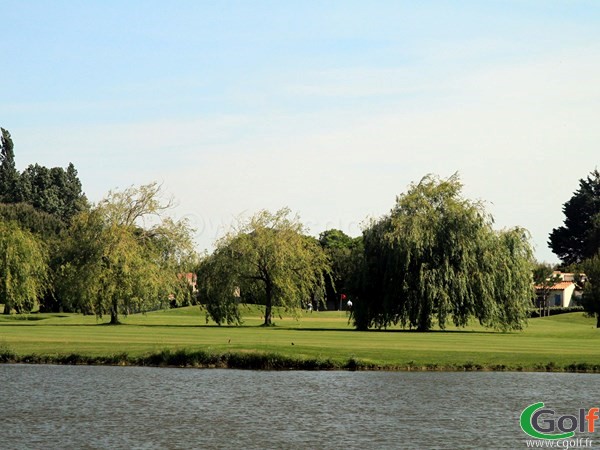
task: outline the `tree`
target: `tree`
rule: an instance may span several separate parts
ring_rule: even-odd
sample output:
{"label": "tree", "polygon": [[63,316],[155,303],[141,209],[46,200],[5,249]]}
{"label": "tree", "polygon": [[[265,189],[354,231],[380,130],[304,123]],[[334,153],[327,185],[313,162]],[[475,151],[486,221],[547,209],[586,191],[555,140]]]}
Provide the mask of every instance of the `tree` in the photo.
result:
{"label": "tree", "polygon": [[88,202],[82,191],[82,185],[77,175],[77,171],[71,162],[66,169],[58,167],[49,168],[36,164],[31,164],[20,175],[15,166],[14,145],[10,134],[7,130],[0,128],[1,133],[0,142],[0,203],[17,203],[21,202],[30,204],[39,210],[53,215],[66,223],[76,214],[88,208]]}
{"label": "tree", "polygon": [[238,307],[240,298],[250,297],[265,305],[264,326],[272,325],[272,311],[274,306],[280,306],[295,314],[309,301],[324,296],[324,273],[329,273],[330,267],[328,259],[316,240],[304,235],[305,230],[297,217],[290,218],[290,209],[284,208],[273,214],[267,211],[261,211],[218,241],[214,253],[203,261],[198,274],[201,300],[205,302],[208,313],[217,323],[241,323]]}
{"label": "tree", "polygon": [[17,222],[22,229],[30,231],[44,241],[55,238],[66,228],[64,222],[52,215],[36,209],[32,205],[25,203],[0,203],[0,220],[11,221]]}
{"label": "tree", "polygon": [[434,317],[442,329],[450,319],[457,326],[466,326],[470,317],[475,317],[482,325],[502,329],[519,329],[524,325],[532,296],[531,273],[531,249],[526,231],[519,228],[497,232],[492,229],[492,219],[485,211],[482,204],[464,199],[461,195],[462,184],[456,174],[445,180],[429,175],[410,187],[408,192],[400,196],[390,214],[373,223],[363,232],[364,253],[361,263],[362,278],[354,305],[354,318],[357,328],[384,327],[397,323],[424,331],[431,329]]}
{"label": "tree", "polygon": [[153,183],[138,188],[132,187],[120,192],[110,192],[108,196],[89,212],[83,212],[74,217],[63,253],[63,261],[58,282],[59,291],[65,303],[86,313],[93,313],[99,317],[110,313],[111,324],[119,324],[119,315],[142,311],[167,305],[170,295],[179,289],[181,283],[177,275],[188,270],[190,262],[195,262],[190,229],[185,221],[176,222],[163,215],[172,202],[163,203],[160,199],[160,186]]}
{"label": "tree", "polygon": [[600,329],[600,252],[588,259],[582,264],[585,274],[586,281],[584,285],[584,292],[582,298],[582,304],[588,316],[593,317],[595,316],[597,320],[596,327]]}
{"label": "tree", "polygon": [[22,174],[18,173],[15,167],[13,144],[10,134],[7,130],[1,129],[0,156],[0,218],[17,221],[21,228],[30,231],[44,242],[49,258],[48,282],[43,297],[38,298],[40,311],[59,311],[62,306],[56,294],[54,283],[61,258],[59,254],[62,246],[58,245],[61,241],[61,235],[65,230],[71,218],[79,212],[90,208],[83,193],[81,183],[77,176],[77,171],[72,163],[65,169],[58,167],[49,169],[38,164],[30,165]]}
{"label": "tree", "polygon": [[565,216],[564,225],[552,230],[549,236],[549,245],[552,250],[562,261],[565,265],[576,264],[594,256],[600,249],[600,172],[596,169],[589,174],[587,178],[579,180],[579,188],[563,206],[563,212]]}
{"label": "tree", "polygon": [[0,203],[12,203],[17,201],[18,195],[18,190],[19,174],[15,166],[14,151],[14,145],[10,134],[5,128],[0,128],[1,135],[0,138]]}
{"label": "tree", "polygon": [[9,314],[13,308],[17,313],[29,312],[34,308],[36,299],[43,293],[47,274],[46,254],[40,241],[30,232],[20,229],[16,222],[7,222],[0,219],[0,302],[4,304],[4,314]]}
{"label": "tree", "polygon": [[18,223],[19,227],[32,233],[35,237],[43,242],[48,255],[48,272],[46,288],[43,292],[43,296],[38,298],[39,308],[40,312],[57,312],[61,310],[61,305],[56,295],[54,284],[55,276],[60,258],[61,243],[64,236],[63,234],[66,230],[66,224],[61,220],[55,216],[36,209],[32,205],[25,203],[14,203],[10,204],[0,204],[0,220],[11,221]]}
{"label": "tree", "polygon": [[74,215],[88,208],[87,200],[82,191],[82,186],[74,166],[71,162],[66,169],[58,167],[49,168],[35,164],[29,165],[21,175],[19,195],[20,201],[31,204],[37,209],[51,214],[68,223]]}
{"label": "tree", "polygon": [[321,233],[319,237],[319,242],[331,262],[331,276],[325,277],[326,285],[326,297],[330,307],[335,308],[340,308],[340,295],[347,295],[350,290],[351,283],[351,279],[354,269],[356,255],[356,251],[361,245],[362,237],[352,238],[340,230],[334,229],[330,229]]}

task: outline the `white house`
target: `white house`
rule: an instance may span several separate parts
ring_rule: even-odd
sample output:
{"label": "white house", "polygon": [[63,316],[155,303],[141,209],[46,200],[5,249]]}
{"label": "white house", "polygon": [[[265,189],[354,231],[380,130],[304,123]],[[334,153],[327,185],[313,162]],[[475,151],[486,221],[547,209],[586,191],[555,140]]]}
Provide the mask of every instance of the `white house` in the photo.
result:
{"label": "white house", "polygon": [[546,298],[548,300],[549,306],[555,306],[564,307],[575,306],[577,303],[574,294],[576,287],[575,283],[572,281],[560,281],[551,287]]}
{"label": "white house", "polygon": [[[569,307],[578,305],[579,300],[581,293],[578,289],[575,280],[576,277],[574,273],[564,273],[556,271],[551,275],[558,276],[561,281],[559,281],[551,287],[546,298],[548,302],[549,306],[554,306]],[[536,290],[540,296],[541,286],[536,286]],[[582,279],[585,279],[585,275],[581,274]]]}

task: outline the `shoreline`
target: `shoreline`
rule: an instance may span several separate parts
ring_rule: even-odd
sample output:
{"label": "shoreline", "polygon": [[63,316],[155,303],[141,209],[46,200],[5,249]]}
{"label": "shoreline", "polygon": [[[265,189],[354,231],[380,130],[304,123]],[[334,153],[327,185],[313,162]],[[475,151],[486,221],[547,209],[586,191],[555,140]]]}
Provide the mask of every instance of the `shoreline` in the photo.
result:
{"label": "shoreline", "polygon": [[34,354],[20,355],[5,349],[0,355],[0,364],[33,364],[107,366],[208,369],[223,369],[285,371],[305,370],[310,371],[377,371],[400,372],[537,372],[560,373],[600,373],[600,364],[580,363],[575,362],[564,365],[558,365],[552,362],[530,366],[518,365],[514,366],[499,364],[486,365],[470,362],[454,364],[438,364],[434,363],[420,364],[410,362],[397,365],[391,364],[381,365],[354,358],[343,361],[328,359],[311,359],[295,358],[275,353],[261,353],[255,352],[247,353],[237,352],[215,353],[200,351],[176,350],[177,351],[165,350],[140,356],[131,356],[126,353],[100,356],[93,356],[71,353],[72,354],[40,355]]}

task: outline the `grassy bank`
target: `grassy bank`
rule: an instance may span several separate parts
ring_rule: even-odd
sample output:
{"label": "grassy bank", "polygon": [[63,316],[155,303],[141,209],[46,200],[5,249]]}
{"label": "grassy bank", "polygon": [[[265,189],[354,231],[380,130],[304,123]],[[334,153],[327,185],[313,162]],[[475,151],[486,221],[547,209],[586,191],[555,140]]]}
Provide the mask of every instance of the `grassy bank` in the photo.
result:
{"label": "grassy bank", "polygon": [[196,307],[129,316],[123,319],[124,326],[109,326],[93,317],[67,314],[32,314],[28,316],[0,316],[0,361],[11,362],[85,364],[124,364],[189,367],[226,367],[264,369],[376,369],[399,370],[535,370],[600,372],[600,330],[595,329],[595,321],[576,313],[530,320],[528,328],[522,332],[501,333],[484,329],[475,324],[466,328],[419,333],[395,329],[384,331],[355,332],[348,323],[344,312],[307,312],[299,321],[283,316],[276,321],[277,327],[261,328],[260,309],[251,307],[244,310],[245,325],[240,327],[221,327],[205,322],[204,314]]}

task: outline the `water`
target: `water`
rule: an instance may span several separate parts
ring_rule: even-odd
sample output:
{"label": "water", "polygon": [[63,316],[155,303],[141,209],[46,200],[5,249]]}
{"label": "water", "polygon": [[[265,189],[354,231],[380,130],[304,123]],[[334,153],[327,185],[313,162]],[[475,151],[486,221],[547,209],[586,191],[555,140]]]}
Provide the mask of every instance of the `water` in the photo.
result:
{"label": "water", "polygon": [[531,403],[542,401],[562,414],[573,414],[580,408],[599,406],[597,391],[600,376],[589,374],[389,372],[281,372],[113,367],[0,365],[0,381],[3,388],[0,397],[0,448],[63,448],[184,449],[193,448],[304,449],[413,448],[418,449],[525,448],[525,436],[518,424],[520,412]]}

